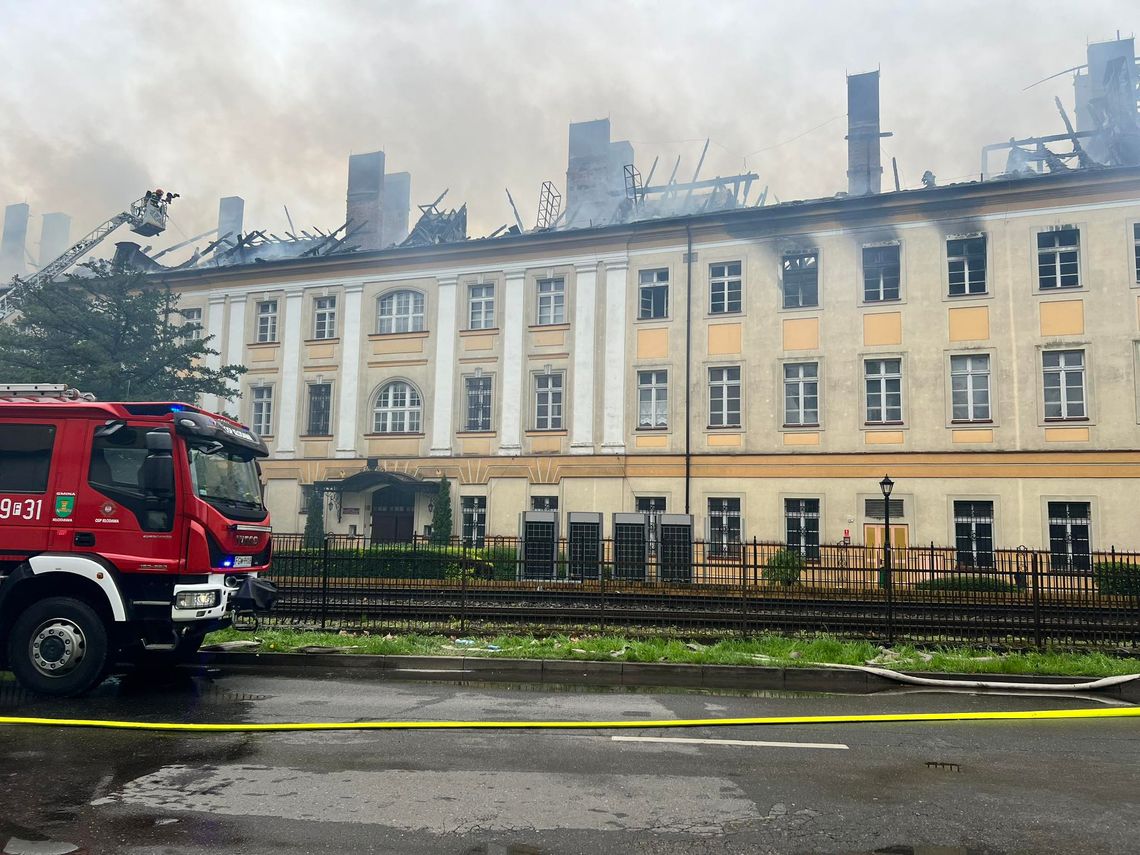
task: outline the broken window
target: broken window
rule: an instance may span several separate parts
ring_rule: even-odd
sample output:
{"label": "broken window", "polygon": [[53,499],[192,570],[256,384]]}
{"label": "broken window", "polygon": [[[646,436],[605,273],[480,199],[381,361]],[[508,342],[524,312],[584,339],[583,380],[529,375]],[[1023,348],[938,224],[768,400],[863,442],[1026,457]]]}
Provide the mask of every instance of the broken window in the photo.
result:
{"label": "broken window", "polygon": [[1080,287],[1079,276],[1079,230],[1075,228],[1065,228],[1052,231],[1037,234],[1039,284],[1040,289],[1045,290]]}
{"label": "broken window", "polygon": [[668,314],[669,269],[640,270],[639,277],[639,319],[653,319],[666,318]]}
{"label": "broken window", "polygon": [[949,282],[949,296],[980,295],[986,293],[986,236],[949,239],[947,243]]}
{"label": "broken window", "polygon": [[864,302],[876,302],[898,300],[900,296],[901,266],[900,255],[900,245],[895,244],[863,247]]}
{"label": "broken window", "polygon": [[818,251],[784,254],[782,261],[782,308],[787,309],[818,307]]}

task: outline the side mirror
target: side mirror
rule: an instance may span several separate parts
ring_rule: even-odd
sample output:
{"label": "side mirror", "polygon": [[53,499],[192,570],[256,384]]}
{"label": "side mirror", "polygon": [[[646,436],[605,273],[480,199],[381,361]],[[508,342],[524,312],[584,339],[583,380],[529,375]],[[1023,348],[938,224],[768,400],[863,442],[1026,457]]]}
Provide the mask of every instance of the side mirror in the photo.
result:
{"label": "side mirror", "polygon": [[172,453],[173,447],[172,436],[168,431],[162,430],[151,430],[146,435],[146,447],[149,455],[164,454],[168,456]]}
{"label": "side mirror", "polygon": [[161,499],[168,499],[173,495],[175,482],[172,450],[173,446],[171,434],[167,431],[155,430],[146,433],[147,456],[143,462],[140,474],[140,485],[145,493]]}

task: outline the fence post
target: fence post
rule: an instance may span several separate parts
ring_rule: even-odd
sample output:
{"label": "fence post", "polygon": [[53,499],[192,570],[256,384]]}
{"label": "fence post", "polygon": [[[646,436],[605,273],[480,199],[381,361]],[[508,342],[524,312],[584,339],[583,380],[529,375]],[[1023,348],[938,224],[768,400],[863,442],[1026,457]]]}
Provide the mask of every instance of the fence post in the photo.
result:
{"label": "fence post", "polygon": [[[884,566],[887,598],[887,639],[888,645],[893,645],[894,633],[894,612],[893,581],[893,569],[890,550],[890,546],[885,546],[883,553],[883,562]],[[888,529],[888,539],[889,537],[889,527]]]}
{"label": "fence post", "polygon": [[1034,643],[1037,650],[1042,648],[1042,626],[1040,608],[1040,583],[1039,552],[1035,550],[1032,555],[1031,574],[1034,630]]}
{"label": "fence post", "polygon": [[747,617],[748,611],[747,588],[747,576],[749,564],[755,565],[756,557],[756,539],[754,536],[751,552],[751,563],[749,559],[749,548],[746,541],[743,545],[743,552],[740,564],[741,634],[747,637]]}
{"label": "fence post", "polygon": [[322,585],[321,608],[321,628],[323,632],[326,628],[328,601],[329,571],[329,546],[331,535],[327,533],[323,539],[322,558]]}
{"label": "fence post", "polygon": [[461,560],[460,564],[461,570],[461,633],[466,633],[468,590],[468,574],[474,572],[473,565],[473,561],[468,553],[469,545],[467,541],[461,542]]}
{"label": "fence post", "polygon": [[606,599],[606,568],[604,564],[600,567],[599,578],[599,622],[600,632],[604,634],[606,630],[606,620],[605,615]]}

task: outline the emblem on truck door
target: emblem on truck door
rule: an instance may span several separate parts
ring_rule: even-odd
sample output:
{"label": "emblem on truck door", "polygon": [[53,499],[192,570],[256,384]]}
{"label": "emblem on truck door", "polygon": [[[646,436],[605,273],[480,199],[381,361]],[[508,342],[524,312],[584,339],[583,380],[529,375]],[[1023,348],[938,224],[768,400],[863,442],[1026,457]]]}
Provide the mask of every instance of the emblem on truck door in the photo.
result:
{"label": "emblem on truck door", "polygon": [[101,506],[100,511],[103,516],[108,517],[112,515],[115,511],[115,506],[110,502],[106,502]]}
{"label": "emblem on truck door", "polygon": [[65,519],[71,516],[75,506],[76,497],[72,494],[57,494],[55,498],[55,516],[60,519]]}

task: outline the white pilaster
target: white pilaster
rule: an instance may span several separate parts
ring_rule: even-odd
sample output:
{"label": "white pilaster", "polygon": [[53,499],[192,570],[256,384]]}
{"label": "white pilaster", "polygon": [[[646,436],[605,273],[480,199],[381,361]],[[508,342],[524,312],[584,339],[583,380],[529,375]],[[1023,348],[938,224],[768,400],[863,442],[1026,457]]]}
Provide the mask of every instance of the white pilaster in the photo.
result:
{"label": "white pilaster", "polygon": [[435,377],[432,416],[432,436],[430,454],[434,456],[450,456],[452,452],[452,415],[453,411],[456,349],[455,345],[457,336],[456,323],[457,278],[450,277],[438,279],[438,302],[435,359]]}
{"label": "white pilaster", "polygon": [[[227,342],[224,354],[224,364],[244,364],[245,326],[247,296],[229,297],[229,321]],[[225,400],[225,408],[231,415],[240,416],[240,395]]]}
{"label": "white pilaster", "polygon": [[625,392],[628,363],[626,354],[627,326],[626,298],[628,261],[624,260],[606,262],[606,282],[605,291],[606,307],[604,347],[605,351],[606,381],[604,395],[603,434],[602,452],[620,454],[625,452]]}
{"label": "white pilaster", "polygon": [[276,391],[279,413],[276,431],[275,457],[289,459],[295,458],[298,420],[297,395],[298,391],[302,338],[303,291],[298,291],[286,293],[284,312],[281,381]]}
{"label": "white pilaster", "polygon": [[594,450],[594,384],[596,293],[597,263],[576,266],[574,317],[573,399],[570,450],[571,454],[592,454]]}
{"label": "white pilaster", "polygon": [[361,352],[362,284],[355,284],[344,287],[343,335],[342,343],[338,415],[337,420],[335,457],[340,458],[357,458],[359,376],[362,357]]}
{"label": "white pilaster", "polygon": [[[226,297],[225,293],[211,293],[208,298],[208,307],[205,327],[206,334],[209,338],[208,343],[209,348],[219,352],[206,356],[203,360],[206,367],[215,370],[219,370],[222,364],[222,352],[226,346],[223,337],[224,314]],[[203,396],[203,406],[212,412],[216,412],[221,408],[222,399],[214,395]]]}
{"label": "white pilaster", "polygon": [[499,455],[519,455],[522,450],[521,439],[522,413],[525,409],[523,396],[524,350],[524,338],[527,326],[527,318],[525,312],[525,270],[512,270],[505,273],[504,299],[502,312],[503,344],[503,356],[500,407],[500,443],[498,451]]}

